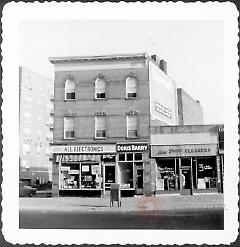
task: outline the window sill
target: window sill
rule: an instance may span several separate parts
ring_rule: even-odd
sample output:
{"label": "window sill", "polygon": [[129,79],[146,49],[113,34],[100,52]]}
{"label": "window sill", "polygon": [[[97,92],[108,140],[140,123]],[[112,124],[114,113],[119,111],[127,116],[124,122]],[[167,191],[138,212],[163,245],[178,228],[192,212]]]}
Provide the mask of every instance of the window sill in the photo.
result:
{"label": "window sill", "polygon": [[106,140],[108,138],[106,137],[94,137],[95,140]]}
{"label": "window sill", "polygon": [[94,98],[95,101],[106,101],[108,99],[106,98]]}
{"label": "window sill", "polygon": [[77,100],[75,99],[64,99],[64,102],[71,102]]}
{"label": "window sill", "polygon": [[126,137],[126,139],[139,139],[139,136],[135,136],[137,137]]}
{"label": "window sill", "polygon": [[133,100],[138,98],[136,97],[128,97],[130,98],[125,97],[125,100]]}

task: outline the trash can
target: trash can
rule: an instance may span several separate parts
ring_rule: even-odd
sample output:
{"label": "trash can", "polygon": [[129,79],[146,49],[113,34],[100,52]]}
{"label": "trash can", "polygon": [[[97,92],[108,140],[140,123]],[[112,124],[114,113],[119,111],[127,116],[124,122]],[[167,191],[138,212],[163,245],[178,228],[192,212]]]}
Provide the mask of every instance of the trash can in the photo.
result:
{"label": "trash can", "polygon": [[120,185],[118,184],[111,184],[110,189],[110,207],[113,206],[113,202],[116,201],[118,202],[118,207],[121,206],[121,196]]}

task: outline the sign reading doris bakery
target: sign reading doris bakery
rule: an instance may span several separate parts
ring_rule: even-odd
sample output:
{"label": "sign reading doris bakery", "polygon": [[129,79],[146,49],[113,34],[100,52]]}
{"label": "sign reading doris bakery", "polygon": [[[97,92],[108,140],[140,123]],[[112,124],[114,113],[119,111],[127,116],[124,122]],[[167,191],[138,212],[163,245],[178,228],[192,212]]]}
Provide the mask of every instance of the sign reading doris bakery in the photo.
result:
{"label": "sign reading doris bakery", "polygon": [[131,144],[117,144],[117,152],[136,152],[147,151],[148,149],[148,143],[133,143]]}
{"label": "sign reading doris bakery", "polygon": [[200,144],[198,145],[186,145],[158,146],[151,146],[151,157],[185,157],[190,156],[188,157],[199,156],[215,156],[217,153],[217,145],[215,144]]}
{"label": "sign reading doris bakery", "polygon": [[93,153],[114,153],[116,152],[116,148],[115,145],[64,145],[60,146],[55,145],[57,146],[52,146],[52,152],[55,153]]}

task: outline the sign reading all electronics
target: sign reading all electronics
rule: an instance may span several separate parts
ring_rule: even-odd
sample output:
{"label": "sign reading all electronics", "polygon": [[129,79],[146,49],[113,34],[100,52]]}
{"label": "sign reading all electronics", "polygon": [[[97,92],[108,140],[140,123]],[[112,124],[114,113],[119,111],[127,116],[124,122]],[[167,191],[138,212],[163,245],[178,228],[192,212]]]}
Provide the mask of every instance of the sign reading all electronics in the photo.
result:
{"label": "sign reading all electronics", "polygon": [[116,148],[115,145],[109,145],[105,144],[107,145],[73,145],[75,146],[69,145],[60,145],[52,146],[53,153],[91,153],[114,153],[116,152]]}
{"label": "sign reading all electronics", "polygon": [[138,152],[147,151],[148,149],[148,143],[133,143],[131,144],[117,144],[117,152]]}

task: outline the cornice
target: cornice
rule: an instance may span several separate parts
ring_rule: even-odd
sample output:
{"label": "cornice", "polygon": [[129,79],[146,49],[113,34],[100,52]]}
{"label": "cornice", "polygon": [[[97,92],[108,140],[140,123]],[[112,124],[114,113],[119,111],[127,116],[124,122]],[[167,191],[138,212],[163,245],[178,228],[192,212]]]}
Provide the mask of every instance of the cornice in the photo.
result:
{"label": "cornice", "polygon": [[114,55],[93,56],[80,56],[62,57],[51,57],[50,56],[49,61],[54,64],[69,63],[87,62],[102,61],[125,61],[137,59],[142,60],[142,59],[146,59],[147,57],[145,53],[138,53],[134,54],[130,54]]}

